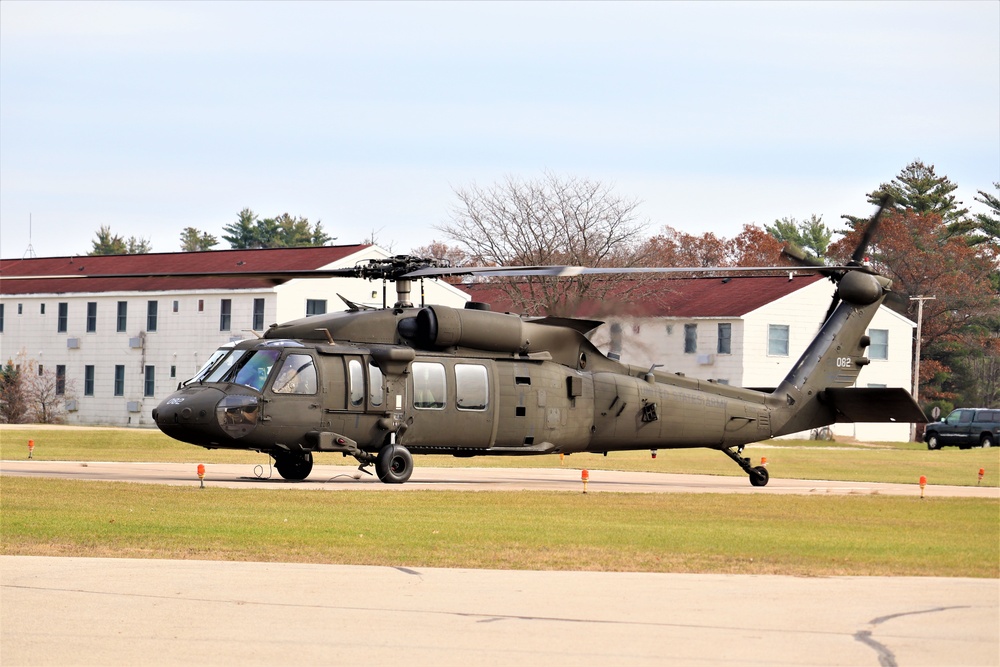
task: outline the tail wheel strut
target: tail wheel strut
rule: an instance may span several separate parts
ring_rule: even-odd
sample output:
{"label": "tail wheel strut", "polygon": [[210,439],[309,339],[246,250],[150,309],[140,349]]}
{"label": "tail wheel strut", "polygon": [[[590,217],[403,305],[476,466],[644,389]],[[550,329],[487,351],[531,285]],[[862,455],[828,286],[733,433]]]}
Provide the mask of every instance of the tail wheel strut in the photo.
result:
{"label": "tail wheel strut", "polygon": [[762,466],[753,467],[750,463],[750,459],[742,456],[743,447],[742,445],[737,449],[731,448],[726,448],[721,451],[732,459],[748,474],[751,485],[760,487],[766,486],[769,480],[769,474],[766,468]]}

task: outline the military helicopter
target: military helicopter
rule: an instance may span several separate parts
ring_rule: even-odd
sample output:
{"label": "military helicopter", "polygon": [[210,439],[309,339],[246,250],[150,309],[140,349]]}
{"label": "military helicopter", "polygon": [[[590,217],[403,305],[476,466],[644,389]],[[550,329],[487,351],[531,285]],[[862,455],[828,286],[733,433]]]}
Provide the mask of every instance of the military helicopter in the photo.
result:
{"label": "military helicopter", "polygon": [[[825,323],[788,374],[773,391],[761,391],[694,379],[662,370],[627,365],[604,354],[586,337],[600,321],[557,317],[526,318],[470,302],[463,310],[440,305],[412,305],[412,281],[449,276],[563,276],[616,273],[692,273],[691,268],[453,267],[434,259],[399,256],[342,269],[272,272],[252,275],[277,280],[339,276],[394,282],[397,302],[377,310],[344,299],[348,310],[272,325],[262,337],[224,346],[193,376],[152,410],[156,425],[171,438],[210,449],[253,450],[271,455],[278,473],[287,480],[304,480],[311,472],[316,451],[355,457],[364,473],[372,464],[380,481],[398,485],[410,479],[415,454],[449,454],[457,457],[530,455],[703,447],[721,451],[741,467],[754,487],[768,484],[768,471],[742,455],[746,444],[843,421],[925,422],[922,411],[903,388],[851,388],[867,360],[867,327],[892,285],[861,261],[883,206],[873,219],[850,262],[843,266],[807,266],[792,270],[820,272],[838,284]],[[789,267],[710,269],[737,272],[790,271]],[[221,277],[216,273],[170,273],[174,277]]]}
{"label": "military helicopter", "polygon": [[[400,485],[410,479],[416,454],[449,454],[457,457],[530,455],[703,447],[720,450],[742,468],[754,487],[768,484],[768,471],[742,455],[745,444],[843,421],[924,422],[923,413],[904,388],[851,388],[867,360],[867,327],[892,285],[861,262],[878,213],[850,262],[843,266],[808,266],[803,270],[820,272],[838,283],[828,315],[813,341],[777,388],[768,392],[719,384],[619,362],[602,353],[586,336],[602,322],[559,317],[524,318],[471,303],[464,310],[438,305],[413,306],[409,298],[413,280],[446,276],[557,276],[619,272],[692,272],[690,268],[452,267],[436,260],[399,256],[346,269],[268,274],[271,278],[346,276],[394,281],[398,298],[393,306],[375,310],[345,300],[348,310],[274,325],[261,337],[220,348],[203,368],[152,411],[156,425],[170,437],[207,448],[254,450],[270,454],[281,477],[299,481],[310,475],[316,451],[354,457],[364,472],[372,463],[381,482]],[[743,272],[776,269],[743,267],[729,270]]]}

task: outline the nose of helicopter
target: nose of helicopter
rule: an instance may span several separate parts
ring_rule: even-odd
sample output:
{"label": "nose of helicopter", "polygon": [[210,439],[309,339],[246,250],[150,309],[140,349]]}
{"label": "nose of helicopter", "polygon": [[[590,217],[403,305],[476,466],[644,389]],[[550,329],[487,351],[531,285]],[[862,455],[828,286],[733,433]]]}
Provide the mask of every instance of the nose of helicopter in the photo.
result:
{"label": "nose of helicopter", "polygon": [[260,411],[259,396],[242,393],[229,393],[217,387],[199,385],[182,388],[165,399],[153,412],[154,420],[160,430],[172,438],[193,444],[209,447],[224,447],[232,444],[233,440],[246,436],[256,427]]}

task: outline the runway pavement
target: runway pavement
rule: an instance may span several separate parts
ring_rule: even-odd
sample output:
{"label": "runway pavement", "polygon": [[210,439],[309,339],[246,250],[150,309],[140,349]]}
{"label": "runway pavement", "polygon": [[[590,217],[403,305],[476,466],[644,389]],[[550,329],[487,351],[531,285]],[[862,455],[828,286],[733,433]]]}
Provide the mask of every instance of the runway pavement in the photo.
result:
{"label": "runway pavement", "polygon": [[[317,465],[306,481],[290,483],[266,466],[220,464],[206,466],[205,484],[235,488],[356,490],[515,490],[538,490],[582,492],[581,471],[577,468],[440,468],[416,467],[410,481],[402,485],[385,485],[372,476],[359,473],[356,466]],[[772,477],[767,487],[752,487],[746,477],[607,471],[590,470],[587,492],[791,494],[810,495],[921,495],[918,484],[900,484],[784,479]],[[69,479],[134,482],[176,485],[198,485],[197,464],[151,463],[61,462],[30,460],[15,461],[0,461],[0,474],[54,477]],[[924,489],[927,496],[1000,498],[1000,487],[939,486],[931,484]]]}
{"label": "runway pavement", "polygon": [[24,557],[0,556],[0,661],[4,665],[221,665],[334,664],[439,666],[500,665],[538,666],[639,665],[1000,665],[1000,591],[995,580],[928,578],[801,578],[776,576],[469,570],[230,562]]}

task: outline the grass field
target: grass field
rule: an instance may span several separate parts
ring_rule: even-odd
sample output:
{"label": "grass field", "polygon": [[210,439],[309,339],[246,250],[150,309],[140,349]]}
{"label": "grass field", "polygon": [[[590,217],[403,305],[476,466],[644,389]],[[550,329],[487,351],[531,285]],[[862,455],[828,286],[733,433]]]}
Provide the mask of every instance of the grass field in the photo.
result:
{"label": "grass field", "polygon": [[999,501],[978,499],[929,499],[870,496],[820,497],[702,494],[588,494],[545,492],[353,492],[301,491],[282,493],[264,490],[182,487],[10,477],[3,479],[2,553],[11,554],[176,558],[480,568],[831,575],[886,575],[998,577]]}
{"label": "grass field", "polygon": [[[285,493],[253,489],[183,488],[152,485],[0,477],[0,553],[11,554],[176,558],[488,568],[833,575],[1000,576],[1000,500],[871,496],[805,497],[781,495],[558,493],[554,492],[300,491]],[[921,473],[933,484],[977,484],[979,467],[987,470],[983,485],[997,486],[1000,448],[930,452],[915,444],[872,446],[801,442],[776,442],[746,448],[755,462],[766,455],[773,477],[915,483]],[[28,437],[35,441],[34,457],[40,460],[222,462],[266,463],[267,457],[256,453],[209,451],[172,441],[156,431],[99,429],[24,430],[0,427],[0,459],[26,459]],[[645,452],[599,455],[493,458],[416,457],[416,466],[532,466],[742,475],[742,471],[721,453],[702,450],[661,451],[655,461]],[[340,455],[319,455],[318,463],[344,463]]]}

